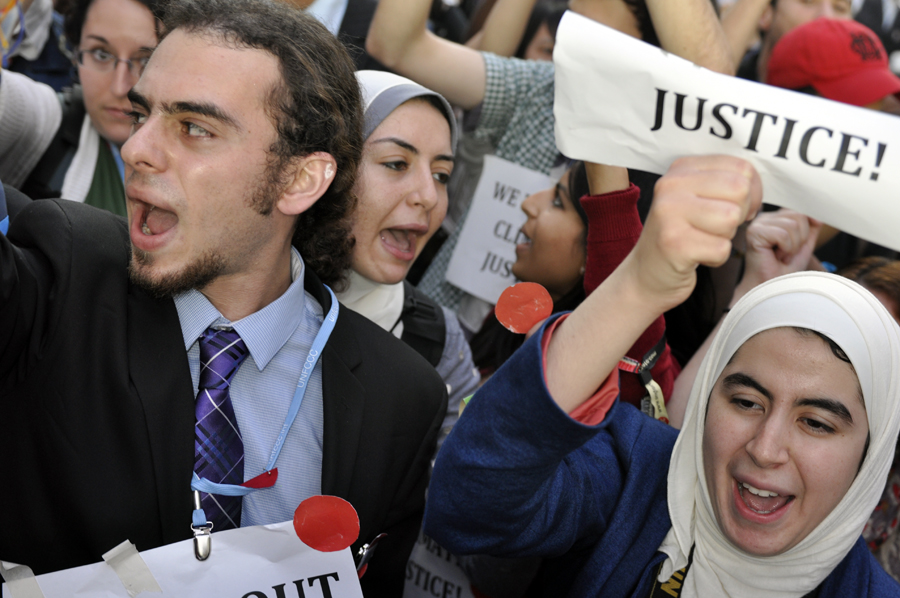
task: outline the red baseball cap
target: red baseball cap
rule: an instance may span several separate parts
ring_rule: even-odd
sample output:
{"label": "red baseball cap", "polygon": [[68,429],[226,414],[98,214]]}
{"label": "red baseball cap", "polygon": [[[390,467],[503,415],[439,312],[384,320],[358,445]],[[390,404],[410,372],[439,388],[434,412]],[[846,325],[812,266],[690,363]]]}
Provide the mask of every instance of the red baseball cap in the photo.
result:
{"label": "red baseball cap", "polygon": [[857,106],[864,106],[892,94],[900,94],[900,79],[890,71],[886,51],[876,34],[865,26],[852,20],[820,18],[796,28],[784,35],[775,46],[768,64],[767,83],[779,87],[797,90],[812,86],[822,97]]}

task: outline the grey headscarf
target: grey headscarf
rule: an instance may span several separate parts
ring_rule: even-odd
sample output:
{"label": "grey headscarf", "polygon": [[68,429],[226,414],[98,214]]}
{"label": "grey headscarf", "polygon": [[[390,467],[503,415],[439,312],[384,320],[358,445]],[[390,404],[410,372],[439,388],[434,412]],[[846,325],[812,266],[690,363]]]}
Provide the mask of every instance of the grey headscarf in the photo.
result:
{"label": "grey headscarf", "polygon": [[444,97],[437,93],[406,78],[390,73],[379,71],[364,70],[355,72],[362,91],[365,121],[364,126],[364,138],[368,138],[379,124],[398,107],[409,100],[421,97],[434,97],[442,107],[442,112],[450,125],[452,151],[456,151],[458,134],[456,118],[450,105]]}

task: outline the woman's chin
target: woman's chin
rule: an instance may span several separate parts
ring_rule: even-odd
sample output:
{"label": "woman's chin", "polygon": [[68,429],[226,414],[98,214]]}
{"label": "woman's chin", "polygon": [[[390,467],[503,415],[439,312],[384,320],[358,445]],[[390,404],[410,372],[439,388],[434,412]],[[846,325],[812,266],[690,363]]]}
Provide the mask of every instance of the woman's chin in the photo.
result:
{"label": "woman's chin", "polygon": [[405,278],[409,268],[378,268],[380,269],[357,268],[353,267],[354,271],[361,276],[376,284],[389,285],[393,285],[402,282]]}
{"label": "woman's chin", "polygon": [[528,277],[526,273],[523,273],[521,265],[521,260],[517,259],[515,263],[511,266],[510,271],[513,275],[517,281],[526,282],[533,282],[522,276]]}

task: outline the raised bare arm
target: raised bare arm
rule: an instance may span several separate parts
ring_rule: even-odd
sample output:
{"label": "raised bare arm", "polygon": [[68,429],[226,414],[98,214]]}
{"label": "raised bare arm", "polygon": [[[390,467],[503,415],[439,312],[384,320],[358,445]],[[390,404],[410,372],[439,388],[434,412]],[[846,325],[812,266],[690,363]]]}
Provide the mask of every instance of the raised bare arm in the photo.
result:
{"label": "raised bare arm", "polygon": [[711,70],[730,75],[735,74],[735,63],[732,58],[732,51],[718,18],[709,0],[646,0],[647,6],[663,49]]}
{"label": "raised bare arm", "polygon": [[[750,225],[746,234],[747,245],[744,274],[734,291],[729,307],[733,307],[743,296],[757,285],[782,275],[807,269],[814,250],[816,239],[821,223],[797,212],[783,209],[776,212],[761,213]],[[672,396],[667,405],[670,421],[673,426],[680,428],[683,422],[684,414],[696,374],[721,324],[721,317],[715,328],[685,366],[675,383]]]}
{"label": "raised bare arm", "polygon": [[771,4],[771,0],[738,0],[722,19],[722,26],[731,49],[733,59],[735,64],[739,64],[744,55],[750,48],[759,31],[759,21],[764,12]]}
{"label": "raised bare arm", "polygon": [[758,175],[749,163],[729,156],[681,158],[657,184],[652,210],[637,245],[620,265],[557,329],[551,339],[547,354],[546,380],[551,395],[564,411],[570,412],[593,394],[644,330],[662,313],[687,299],[696,282],[695,270],[698,264],[717,266],[729,258],[732,238],[739,225],[759,208],[762,193]]}
{"label": "raised bare arm", "polygon": [[426,25],[431,2],[427,0],[380,0],[373,19],[366,42],[366,49],[374,57],[395,71],[443,95],[450,103],[466,109],[475,107],[483,100],[485,91],[485,66],[480,52],[471,48],[445,40],[428,31]]}
{"label": "raised bare arm", "polygon": [[482,36],[476,49],[490,52],[502,56],[512,57],[522,40],[530,17],[537,0],[497,0],[481,30]]}

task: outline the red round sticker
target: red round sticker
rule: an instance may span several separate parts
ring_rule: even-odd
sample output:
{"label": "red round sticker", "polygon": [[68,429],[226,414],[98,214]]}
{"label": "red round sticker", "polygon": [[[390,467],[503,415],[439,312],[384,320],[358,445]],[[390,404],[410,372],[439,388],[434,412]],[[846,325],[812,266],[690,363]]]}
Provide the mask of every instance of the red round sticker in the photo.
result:
{"label": "red round sticker", "polygon": [[521,282],[504,290],[495,307],[495,314],[499,322],[510,331],[519,334],[525,334],[536,324],[547,318],[552,314],[553,302],[547,290],[541,284],[528,282]]}
{"label": "red round sticker", "polygon": [[351,546],[358,538],[360,529],[358,515],[350,503],[338,497],[333,496],[317,495],[302,501],[295,512],[293,520],[294,528],[300,540],[313,549],[324,552],[335,552]]}

